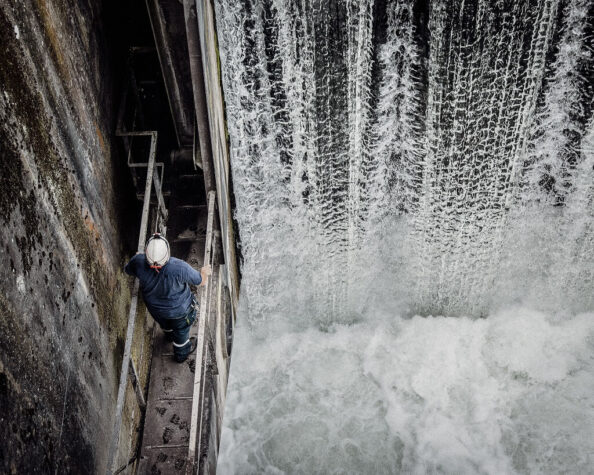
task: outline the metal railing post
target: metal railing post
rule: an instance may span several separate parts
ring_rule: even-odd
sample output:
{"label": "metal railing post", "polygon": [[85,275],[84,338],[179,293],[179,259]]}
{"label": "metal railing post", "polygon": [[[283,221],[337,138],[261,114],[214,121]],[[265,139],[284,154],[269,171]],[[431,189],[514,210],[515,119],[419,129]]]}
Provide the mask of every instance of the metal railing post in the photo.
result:
{"label": "metal railing post", "polygon": [[[194,384],[190,425],[188,457],[186,465],[186,474],[193,473],[196,460],[196,454],[200,454],[200,437],[202,425],[203,406],[204,400],[203,394],[208,346],[206,338],[207,324],[207,304],[208,288],[212,279],[209,278],[208,282],[202,289],[202,294],[200,302],[200,317],[198,325],[197,345]],[[213,239],[214,217],[216,196],[214,191],[208,192],[208,208],[207,229],[205,246],[204,265],[211,264],[211,260]]]}
{"label": "metal railing post", "polygon": [[[128,323],[123,357],[122,362],[116,407],[115,421],[109,449],[107,474],[111,474],[116,470],[115,466],[119,444],[119,439],[122,420],[122,414],[124,403],[130,365],[132,341],[134,334],[134,330],[138,299],[139,285],[139,280],[136,278],[134,282],[128,319]],[[148,214],[150,206],[150,201],[156,153],[157,131],[142,134],[151,136],[151,141],[144,196],[140,229],[138,243],[138,252],[143,252],[147,234],[148,220]]]}

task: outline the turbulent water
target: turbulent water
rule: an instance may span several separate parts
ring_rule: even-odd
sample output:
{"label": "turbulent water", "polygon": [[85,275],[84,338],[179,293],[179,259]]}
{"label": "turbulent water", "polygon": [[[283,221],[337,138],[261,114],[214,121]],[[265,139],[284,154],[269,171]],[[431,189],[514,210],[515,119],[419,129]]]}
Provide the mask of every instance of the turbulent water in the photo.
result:
{"label": "turbulent water", "polygon": [[590,0],[401,1],[343,0],[217,0],[215,4],[243,265],[241,316],[235,342],[219,469],[223,473],[467,473],[588,472],[594,464],[594,70],[593,33],[594,3]]}

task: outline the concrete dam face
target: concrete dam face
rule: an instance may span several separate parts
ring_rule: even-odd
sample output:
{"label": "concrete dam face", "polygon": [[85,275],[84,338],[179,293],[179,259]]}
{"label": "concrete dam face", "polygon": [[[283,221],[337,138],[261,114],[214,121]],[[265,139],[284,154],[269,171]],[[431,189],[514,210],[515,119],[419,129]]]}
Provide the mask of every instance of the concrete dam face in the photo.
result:
{"label": "concrete dam face", "polygon": [[216,15],[243,262],[241,321],[236,336],[219,465],[220,473],[580,473],[592,466],[592,365],[594,302],[594,61],[592,49],[594,6],[591,1],[570,0],[480,1],[215,1]]}
{"label": "concrete dam face", "polygon": [[0,2],[0,148],[1,152],[0,261],[0,473],[92,473],[107,455],[99,441],[108,438],[113,410],[113,393],[117,379],[130,292],[120,266],[134,239],[136,224],[129,226],[127,220],[136,221],[137,204],[125,162],[117,160],[112,127],[118,100],[113,89],[116,76],[107,47],[101,6],[92,2]]}
{"label": "concrete dam face", "polygon": [[[594,464],[594,59],[594,2],[587,0],[130,0],[125,2],[58,0],[0,1],[0,473],[490,473],[588,473]],[[138,284],[123,273],[123,265],[141,248],[142,222],[148,234],[159,231],[169,238],[173,254],[197,268],[209,262],[213,268],[212,285],[199,294],[202,309],[193,332],[202,346],[177,372],[164,337],[138,297]]]}

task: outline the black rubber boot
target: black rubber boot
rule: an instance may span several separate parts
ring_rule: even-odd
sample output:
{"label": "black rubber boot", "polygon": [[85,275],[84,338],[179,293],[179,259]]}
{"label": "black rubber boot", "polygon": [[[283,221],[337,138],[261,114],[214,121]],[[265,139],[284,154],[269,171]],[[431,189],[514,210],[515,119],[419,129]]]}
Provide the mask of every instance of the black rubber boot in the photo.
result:
{"label": "black rubber boot", "polygon": [[190,350],[185,356],[181,357],[180,357],[176,355],[174,357],[175,361],[179,363],[183,363],[188,357],[190,355],[196,351],[197,343],[197,338],[195,337],[190,337]]}

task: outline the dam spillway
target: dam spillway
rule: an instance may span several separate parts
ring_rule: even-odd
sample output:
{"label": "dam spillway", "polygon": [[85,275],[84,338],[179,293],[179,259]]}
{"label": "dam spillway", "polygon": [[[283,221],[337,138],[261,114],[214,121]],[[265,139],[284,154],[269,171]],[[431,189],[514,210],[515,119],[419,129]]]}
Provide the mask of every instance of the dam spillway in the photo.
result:
{"label": "dam spillway", "polygon": [[[0,473],[586,473],[592,465],[593,297],[594,241],[593,4],[592,0],[360,0],[132,0],[122,1],[25,0],[17,2],[0,1],[0,142],[1,158],[0,239]],[[178,373],[167,343],[138,298],[137,285],[121,271],[127,259],[143,246],[143,232],[166,231],[174,253],[196,268],[207,261],[216,267],[212,285],[200,297],[204,309],[194,330],[201,348]]]}
{"label": "dam spillway", "polygon": [[219,470],[228,473],[515,473],[585,471],[592,461],[592,413],[580,403],[591,386],[594,234],[592,1],[559,1],[242,1],[215,1],[243,267],[241,322],[235,341],[236,360],[232,363]]}
{"label": "dam spillway", "polygon": [[[423,2],[347,2],[218,2],[218,22],[236,193],[245,211],[239,214],[243,236],[274,228],[267,212],[305,214],[299,228],[290,230],[296,241],[315,241],[307,254],[315,261],[326,258],[328,271],[315,282],[326,297],[346,292],[348,267],[351,251],[365,248],[379,227],[401,220],[409,258],[405,264],[411,302],[425,312],[481,312],[495,295],[491,288],[502,266],[499,255],[509,244],[510,229],[529,213],[574,216],[586,210],[582,220],[564,219],[557,241],[573,247],[565,257],[545,246],[542,250],[564,262],[568,258],[581,261],[568,272],[588,268],[589,257],[579,245],[592,239],[588,233],[592,118],[592,61],[589,50],[591,6],[588,2],[430,2],[423,7]],[[574,303],[584,309],[591,306],[587,279],[575,282],[584,299]],[[337,284],[336,279],[345,282],[327,293],[323,283]],[[328,300],[328,314],[340,313]],[[243,239],[244,249],[254,245],[251,239]],[[268,254],[263,265],[276,266]],[[569,244],[560,235],[576,236]]]}

